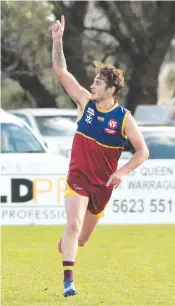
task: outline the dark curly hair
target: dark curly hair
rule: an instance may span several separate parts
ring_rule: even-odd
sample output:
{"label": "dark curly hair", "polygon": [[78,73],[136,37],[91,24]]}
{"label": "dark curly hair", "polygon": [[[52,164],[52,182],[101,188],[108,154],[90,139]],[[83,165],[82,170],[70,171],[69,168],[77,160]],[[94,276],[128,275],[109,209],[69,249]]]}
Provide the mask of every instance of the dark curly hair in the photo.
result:
{"label": "dark curly hair", "polygon": [[112,87],[113,85],[116,89],[114,93],[114,97],[117,94],[124,85],[124,78],[123,73],[120,69],[116,69],[114,66],[101,63],[102,62],[94,61],[94,66],[95,64],[97,74],[101,75],[100,76],[100,78],[104,79],[105,83],[106,83],[107,87]]}

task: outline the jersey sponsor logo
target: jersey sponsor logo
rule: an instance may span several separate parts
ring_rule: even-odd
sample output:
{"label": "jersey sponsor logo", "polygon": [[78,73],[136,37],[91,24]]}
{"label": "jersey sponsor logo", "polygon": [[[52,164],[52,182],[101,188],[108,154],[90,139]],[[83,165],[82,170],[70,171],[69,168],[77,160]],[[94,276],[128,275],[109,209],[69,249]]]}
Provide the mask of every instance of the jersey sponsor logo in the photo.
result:
{"label": "jersey sponsor logo", "polygon": [[110,119],[108,122],[108,126],[113,129],[116,129],[117,127],[117,121],[114,119]]}
{"label": "jersey sponsor logo", "polygon": [[104,118],[99,116],[97,116],[97,119],[102,122],[104,121]]}
{"label": "jersey sponsor logo", "polygon": [[93,119],[93,116],[90,114],[86,114],[86,118],[85,121],[89,124],[91,124]]}
{"label": "jersey sponsor logo", "polygon": [[85,121],[89,124],[91,124],[93,119],[93,117],[95,114],[94,115],[94,110],[92,108],[88,108],[87,110],[86,117]]}
{"label": "jersey sponsor logo", "polygon": [[94,115],[94,109],[88,107],[88,108],[87,112],[92,115]]}
{"label": "jersey sponsor logo", "polygon": [[119,132],[118,131],[107,128],[106,129],[105,127],[104,132],[110,134],[115,135]]}

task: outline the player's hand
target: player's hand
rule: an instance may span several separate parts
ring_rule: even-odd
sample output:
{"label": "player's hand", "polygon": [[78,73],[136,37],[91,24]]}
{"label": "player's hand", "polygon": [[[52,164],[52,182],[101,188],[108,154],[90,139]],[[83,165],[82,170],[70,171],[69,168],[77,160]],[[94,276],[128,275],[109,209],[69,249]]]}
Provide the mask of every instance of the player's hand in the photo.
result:
{"label": "player's hand", "polygon": [[120,185],[125,174],[121,171],[119,170],[118,170],[114,172],[110,177],[106,185],[107,187],[112,185],[116,187],[114,188],[116,188]]}
{"label": "player's hand", "polygon": [[58,39],[62,38],[64,32],[65,24],[65,19],[63,15],[61,17],[61,23],[58,19],[55,23],[52,28],[52,39]]}

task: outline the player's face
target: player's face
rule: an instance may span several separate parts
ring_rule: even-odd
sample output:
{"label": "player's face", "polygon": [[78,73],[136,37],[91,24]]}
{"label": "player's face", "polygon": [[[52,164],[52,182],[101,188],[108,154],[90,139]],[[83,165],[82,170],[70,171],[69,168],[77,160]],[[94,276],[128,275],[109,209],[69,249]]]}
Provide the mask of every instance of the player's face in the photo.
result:
{"label": "player's face", "polygon": [[109,91],[105,82],[100,76],[101,75],[97,75],[94,80],[93,84],[89,87],[91,88],[92,99],[98,102],[98,101],[103,100],[109,97]]}

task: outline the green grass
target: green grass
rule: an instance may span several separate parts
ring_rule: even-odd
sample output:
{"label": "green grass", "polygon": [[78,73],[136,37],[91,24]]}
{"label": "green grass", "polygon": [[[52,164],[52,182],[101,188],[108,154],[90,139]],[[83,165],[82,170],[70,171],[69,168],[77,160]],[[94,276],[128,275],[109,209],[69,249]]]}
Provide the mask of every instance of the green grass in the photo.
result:
{"label": "green grass", "polygon": [[130,306],[155,305],[170,306],[175,305],[175,225],[143,225],[141,226],[99,226],[91,239],[85,247],[79,249],[74,272],[76,282],[76,287],[79,291],[77,296],[72,297],[65,299],[62,295],[62,274],[61,257],[57,250],[57,241],[63,232],[63,227],[59,226],[3,227],[1,232],[2,236],[2,306],[14,306],[18,305],[25,306],[60,306],[64,305],[79,306],[87,305],[92,306],[104,306],[123,305]]}

